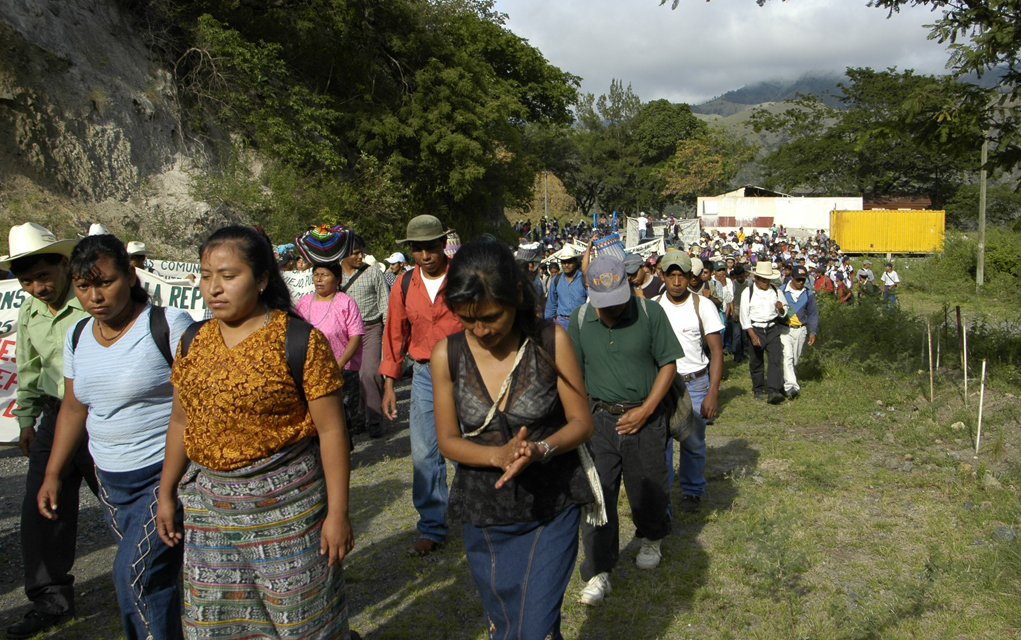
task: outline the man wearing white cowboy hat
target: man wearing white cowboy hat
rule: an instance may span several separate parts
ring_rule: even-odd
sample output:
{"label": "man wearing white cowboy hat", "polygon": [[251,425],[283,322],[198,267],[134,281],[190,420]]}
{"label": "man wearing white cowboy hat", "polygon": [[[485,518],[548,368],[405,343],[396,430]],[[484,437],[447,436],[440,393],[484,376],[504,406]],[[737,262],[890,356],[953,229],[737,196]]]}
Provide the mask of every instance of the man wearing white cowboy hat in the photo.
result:
{"label": "man wearing white cowboy hat", "polygon": [[[762,399],[768,389],[768,403],[778,404],[784,401],[783,351],[780,328],[786,321],[788,304],[775,282],[779,280],[781,274],[763,259],[757,263],[753,272],[754,283],[743,292],[740,307],[741,326],[750,338],[749,365],[755,398]],[[764,354],[768,359],[768,377],[764,383]]]}
{"label": "man wearing white cowboy hat", "polygon": [[29,296],[18,311],[16,356],[18,369],[17,408],[13,411],[21,427],[19,446],[29,460],[21,519],[21,538],[26,594],[34,606],[23,619],[6,630],[7,638],[28,638],[67,620],[74,614],[74,577],[69,574],[75,559],[79,489],[83,479],[98,494],[94,465],[86,441],[81,444],[63,478],[57,502],[60,506],[59,519],[50,521],[39,513],[36,497],[43,481],[52,446],[56,421],[64,391],[63,346],[67,331],[81,319],[90,317],[72,291],[69,273],[69,256],[77,241],[59,240],[48,230],[31,222],[11,227],[9,235],[10,256],[0,257],[0,268],[11,270]]}
{"label": "man wearing white cowboy hat", "polygon": [[145,266],[145,261],[150,254],[147,250],[144,242],[132,241],[127,243],[126,248],[129,258],[130,264],[136,268],[152,272],[154,270]]}
{"label": "man wearing white cowboy hat", "polygon": [[588,299],[585,279],[579,268],[582,255],[571,245],[567,245],[557,256],[561,266],[562,273],[556,276],[550,284],[545,310],[545,318],[556,322],[567,330],[571,313]]}

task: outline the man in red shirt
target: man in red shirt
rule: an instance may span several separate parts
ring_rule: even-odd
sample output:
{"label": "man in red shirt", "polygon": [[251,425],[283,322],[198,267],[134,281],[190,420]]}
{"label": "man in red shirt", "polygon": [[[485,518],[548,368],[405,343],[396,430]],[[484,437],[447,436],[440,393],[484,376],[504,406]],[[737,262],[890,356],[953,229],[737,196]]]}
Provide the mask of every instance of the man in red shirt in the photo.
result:
{"label": "man in red shirt", "polygon": [[444,252],[447,234],[440,221],[434,216],[422,215],[412,219],[407,226],[407,237],[397,243],[409,243],[417,266],[396,280],[390,294],[379,371],[384,377],[382,412],[388,418],[395,421],[397,414],[394,381],[400,377],[405,353],[415,361],[411,395],[409,422],[413,467],[413,501],[420,517],[417,527],[421,536],[408,551],[411,555],[424,556],[434,551],[444,542],[448,532],[446,517],[448,494],[445,459],[439,453],[433,413],[433,396],[429,361],[433,347],[442,339],[463,328],[457,318],[448,308],[444,299],[444,289],[448,260]]}

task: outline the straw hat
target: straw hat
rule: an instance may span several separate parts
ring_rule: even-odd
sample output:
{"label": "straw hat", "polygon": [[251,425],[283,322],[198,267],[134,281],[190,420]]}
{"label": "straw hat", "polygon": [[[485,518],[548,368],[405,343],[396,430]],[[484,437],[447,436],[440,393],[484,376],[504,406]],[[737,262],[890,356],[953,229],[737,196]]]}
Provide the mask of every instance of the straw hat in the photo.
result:
{"label": "straw hat", "polygon": [[558,259],[562,261],[579,258],[583,255],[577,251],[573,245],[568,245],[562,249],[559,254]]}
{"label": "straw hat", "polygon": [[25,257],[37,254],[49,253],[58,254],[69,257],[78,241],[72,240],[57,240],[53,233],[41,226],[34,223],[30,222],[11,227],[9,234],[9,245],[10,255],[0,257],[0,268],[8,270],[12,261]]}
{"label": "straw hat", "polygon": [[108,228],[104,225],[100,223],[94,223],[90,225],[88,233],[89,236],[100,235],[106,235],[110,234]]}

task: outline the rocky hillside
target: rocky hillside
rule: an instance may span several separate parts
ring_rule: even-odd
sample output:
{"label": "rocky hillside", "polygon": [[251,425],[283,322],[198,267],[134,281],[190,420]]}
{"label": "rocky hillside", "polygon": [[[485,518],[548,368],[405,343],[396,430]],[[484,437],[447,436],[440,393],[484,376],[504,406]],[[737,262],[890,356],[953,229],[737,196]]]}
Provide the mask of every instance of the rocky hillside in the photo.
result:
{"label": "rocky hillside", "polygon": [[[143,239],[169,258],[186,249],[212,221],[207,219],[209,207],[189,197],[192,172],[203,163],[202,145],[188,140],[177,104],[171,71],[157,64],[131,20],[115,0],[5,0],[0,3],[0,225],[5,231],[9,225],[31,220],[52,227],[60,236],[80,232],[92,222],[102,222],[124,239]],[[6,231],[0,239],[0,249],[6,252]]]}

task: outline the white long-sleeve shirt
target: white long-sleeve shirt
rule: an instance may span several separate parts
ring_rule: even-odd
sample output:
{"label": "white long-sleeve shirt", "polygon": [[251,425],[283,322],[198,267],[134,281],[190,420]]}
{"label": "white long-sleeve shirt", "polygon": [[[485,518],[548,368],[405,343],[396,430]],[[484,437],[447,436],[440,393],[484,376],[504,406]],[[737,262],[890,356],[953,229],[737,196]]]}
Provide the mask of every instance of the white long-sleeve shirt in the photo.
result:
{"label": "white long-sleeve shirt", "polygon": [[[788,308],[786,300],[777,286],[771,285],[764,291],[759,289],[753,281],[742,294],[740,309],[740,319],[742,330],[747,330],[755,326],[762,328],[766,327],[779,316],[785,316]],[[778,313],[775,306],[778,301],[783,304],[783,314]]]}

